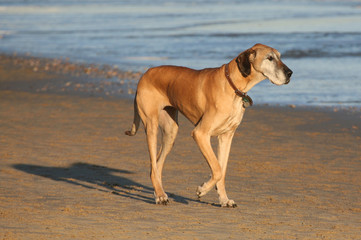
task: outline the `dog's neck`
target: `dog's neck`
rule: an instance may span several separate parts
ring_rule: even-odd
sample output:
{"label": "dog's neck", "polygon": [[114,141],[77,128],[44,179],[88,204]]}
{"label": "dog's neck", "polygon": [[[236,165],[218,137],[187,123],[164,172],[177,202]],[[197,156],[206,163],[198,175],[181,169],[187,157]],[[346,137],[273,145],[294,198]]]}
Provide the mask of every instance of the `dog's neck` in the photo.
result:
{"label": "dog's neck", "polygon": [[250,73],[251,74],[246,77],[242,76],[241,72],[238,69],[235,59],[232,60],[232,61],[225,65],[228,65],[229,78],[230,77],[234,84],[241,92],[246,93],[252,89],[255,85],[264,80],[267,79],[263,74],[254,69],[253,65],[251,63],[251,69]]}
{"label": "dog's neck", "polygon": [[244,92],[238,89],[232,80],[230,76],[229,69],[229,64],[226,64],[225,67],[225,76],[228,82],[235,92],[236,95],[242,98],[244,107],[248,107],[253,105],[253,102],[250,96],[247,95],[247,92]]}

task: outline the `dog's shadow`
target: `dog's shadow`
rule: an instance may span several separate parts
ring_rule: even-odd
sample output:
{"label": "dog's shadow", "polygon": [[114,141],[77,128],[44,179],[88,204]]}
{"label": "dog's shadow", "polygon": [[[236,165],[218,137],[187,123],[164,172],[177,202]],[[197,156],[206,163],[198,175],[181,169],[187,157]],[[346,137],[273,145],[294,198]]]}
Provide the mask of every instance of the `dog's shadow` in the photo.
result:
{"label": "dog's shadow", "polygon": [[[96,165],[79,162],[73,164],[68,167],[52,167],[24,164],[14,164],[13,167],[18,170],[31,174],[37,175],[57,181],[61,181],[86,188],[107,192],[123,197],[145,202],[145,203],[154,204],[154,199],[153,188],[136,182],[127,177],[128,175],[135,174],[133,172]],[[188,204],[189,201],[199,202],[199,201],[181,196],[171,193],[167,193],[173,201],[184,204]]]}

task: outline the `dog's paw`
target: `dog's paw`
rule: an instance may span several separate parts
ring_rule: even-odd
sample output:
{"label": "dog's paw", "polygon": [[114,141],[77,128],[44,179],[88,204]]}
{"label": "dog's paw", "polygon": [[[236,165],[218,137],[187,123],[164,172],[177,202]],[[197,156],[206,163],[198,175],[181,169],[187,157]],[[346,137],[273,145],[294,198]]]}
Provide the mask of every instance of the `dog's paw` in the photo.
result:
{"label": "dog's paw", "polygon": [[198,197],[199,198],[200,198],[206,194],[207,192],[204,188],[203,186],[206,184],[202,184],[201,186],[198,186],[196,193]]}
{"label": "dog's paw", "polygon": [[155,197],[156,204],[159,205],[167,205],[169,204],[169,200],[167,195],[165,193],[165,196]]}
{"label": "dog's paw", "polygon": [[223,207],[230,208],[236,208],[237,206],[237,204],[232,200],[228,200],[224,202],[221,202],[221,206]]}
{"label": "dog's paw", "polygon": [[132,136],[133,136],[136,134],[130,130],[129,131],[125,131],[125,135]]}

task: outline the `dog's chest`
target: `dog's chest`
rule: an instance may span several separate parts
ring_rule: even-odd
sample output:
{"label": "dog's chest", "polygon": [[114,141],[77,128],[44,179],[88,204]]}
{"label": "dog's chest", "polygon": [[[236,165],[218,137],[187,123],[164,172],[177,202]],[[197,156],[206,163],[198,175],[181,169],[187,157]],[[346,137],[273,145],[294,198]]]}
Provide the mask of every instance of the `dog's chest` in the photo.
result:
{"label": "dog's chest", "polygon": [[245,109],[243,106],[243,101],[239,99],[238,99],[234,101],[232,105],[232,109],[229,114],[229,121],[230,126],[236,128],[240,123],[243,117],[245,110]]}
{"label": "dog's chest", "polygon": [[215,128],[214,135],[219,135],[236,129],[239,125],[242,120],[245,110],[245,108],[243,108],[243,103],[241,99],[234,99],[233,103],[228,106],[225,106],[223,114],[223,121],[220,121],[217,127]]}

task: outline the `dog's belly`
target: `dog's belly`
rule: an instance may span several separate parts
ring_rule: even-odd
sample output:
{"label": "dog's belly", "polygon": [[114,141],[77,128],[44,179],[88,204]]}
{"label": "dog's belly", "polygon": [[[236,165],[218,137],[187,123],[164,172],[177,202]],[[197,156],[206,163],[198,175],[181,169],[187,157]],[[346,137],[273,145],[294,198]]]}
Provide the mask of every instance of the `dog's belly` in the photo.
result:
{"label": "dog's belly", "polygon": [[175,101],[170,101],[172,106],[182,113],[185,117],[195,125],[198,123],[202,116],[204,111],[195,104],[191,101],[187,104],[176,104]]}
{"label": "dog's belly", "polygon": [[[205,111],[205,106],[199,100],[199,96],[200,94],[195,87],[190,84],[186,85],[178,84],[173,84],[172,88],[168,88],[167,94],[168,98],[167,99],[171,105],[173,107],[180,111],[181,113],[195,125],[197,124],[202,117]],[[206,97],[202,97],[203,99]]]}

